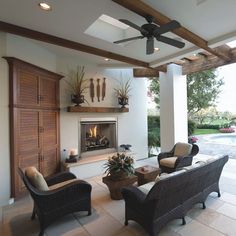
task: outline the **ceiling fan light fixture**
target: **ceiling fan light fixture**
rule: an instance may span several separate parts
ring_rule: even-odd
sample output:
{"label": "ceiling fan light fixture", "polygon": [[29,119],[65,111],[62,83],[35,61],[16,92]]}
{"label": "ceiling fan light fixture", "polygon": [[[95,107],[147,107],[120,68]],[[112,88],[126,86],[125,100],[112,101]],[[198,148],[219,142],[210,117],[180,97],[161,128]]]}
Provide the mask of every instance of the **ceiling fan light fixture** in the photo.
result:
{"label": "ceiling fan light fixture", "polygon": [[120,19],[119,21],[130,26],[130,27],[135,29],[141,33],[141,36],[139,36],[123,39],[112,42],[117,44],[133,40],[147,38],[146,45],[146,55],[149,55],[154,53],[154,51],[158,51],[158,50],[154,48],[154,39],[163,43],[179,48],[183,48],[186,44],[182,42],[182,38],[181,40],[177,40],[161,35],[181,27],[180,23],[175,20],[172,20],[167,23],[160,26],[157,26],[159,25],[153,23],[154,18],[151,15],[145,16],[145,17],[148,23],[144,24],[141,26],[139,26],[132,22],[128,20],[124,19]]}
{"label": "ceiling fan light fixture", "polygon": [[41,9],[47,11],[51,11],[52,9],[52,8],[48,3],[44,2],[40,2],[38,5]]}

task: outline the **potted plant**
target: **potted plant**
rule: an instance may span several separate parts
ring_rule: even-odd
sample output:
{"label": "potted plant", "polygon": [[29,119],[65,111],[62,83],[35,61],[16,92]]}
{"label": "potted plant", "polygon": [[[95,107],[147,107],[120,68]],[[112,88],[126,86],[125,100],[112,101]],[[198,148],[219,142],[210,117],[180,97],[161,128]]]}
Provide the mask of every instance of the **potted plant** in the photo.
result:
{"label": "potted plant", "polygon": [[133,157],[129,156],[124,152],[122,153],[117,153],[114,155],[108,158],[108,161],[104,164],[105,170],[105,174],[108,174],[106,175],[111,177],[110,178],[114,180],[118,180],[123,179],[133,174],[134,172],[134,168],[133,163],[134,165],[134,161]]}
{"label": "potted plant", "polygon": [[129,79],[125,82],[122,80],[121,80],[119,88],[115,88],[115,90],[117,94],[118,99],[118,103],[120,104],[122,108],[125,108],[125,105],[128,105],[129,94],[131,89],[131,79]]}
{"label": "potted plant", "polygon": [[75,106],[80,106],[80,104],[85,102],[87,100],[84,98],[84,94],[89,86],[88,85],[89,81],[83,76],[85,75],[84,66],[80,66],[78,65],[76,69],[76,70],[71,69],[65,77],[64,81],[66,82],[71,93],[71,101],[77,105]]}

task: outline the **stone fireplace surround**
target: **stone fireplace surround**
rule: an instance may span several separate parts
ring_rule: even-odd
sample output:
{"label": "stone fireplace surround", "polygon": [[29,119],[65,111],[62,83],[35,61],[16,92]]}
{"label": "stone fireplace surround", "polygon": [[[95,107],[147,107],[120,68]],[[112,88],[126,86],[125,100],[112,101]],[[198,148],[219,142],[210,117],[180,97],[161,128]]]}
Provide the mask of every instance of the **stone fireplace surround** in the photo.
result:
{"label": "stone fireplace surround", "polygon": [[[98,175],[104,172],[104,170],[103,166],[105,163],[108,157],[114,154],[118,151],[118,118],[116,117],[81,117],[79,120],[79,127],[78,144],[79,150],[78,155],[80,156],[79,160],[75,163],[64,163],[64,169],[73,173],[79,178],[85,178],[93,176]],[[81,149],[81,145],[82,139],[81,141],[82,126],[85,124],[94,124],[92,125],[101,124],[109,124],[113,126],[111,132],[114,130],[115,134],[113,134],[114,138],[112,146],[104,149],[84,152]]]}

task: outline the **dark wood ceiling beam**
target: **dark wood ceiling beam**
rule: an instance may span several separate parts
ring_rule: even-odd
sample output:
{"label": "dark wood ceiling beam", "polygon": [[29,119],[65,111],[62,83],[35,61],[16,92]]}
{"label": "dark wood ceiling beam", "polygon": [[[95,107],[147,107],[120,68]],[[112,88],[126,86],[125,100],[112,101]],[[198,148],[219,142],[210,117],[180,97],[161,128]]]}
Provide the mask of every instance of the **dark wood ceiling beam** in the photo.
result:
{"label": "dark wood ceiling beam", "polygon": [[55,45],[67,48],[72,49],[99,56],[112,59],[123,62],[133,65],[138,66],[145,67],[149,68],[149,63],[138,60],[128,57],[124,56],[104,50],[93,47],[86,45],[73,41],[58,37],[48,34],[33,30],[15,25],[0,21],[0,31],[17,35],[44,42]]}
{"label": "dark wood ceiling beam", "polygon": [[[162,25],[167,23],[172,20],[171,19],[161,13],[157,10],[151,7],[147,4],[139,0],[111,0],[114,2],[136,13],[141,16],[145,17],[147,15],[151,15],[155,18],[154,22],[159,25]],[[199,47],[224,60],[230,60],[230,58],[226,55],[220,52],[215,51],[209,47],[207,41],[182,26],[180,28],[173,30],[173,33],[190,42]]]}
{"label": "dark wood ceiling beam", "polygon": [[134,68],[133,71],[133,77],[137,78],[152,77],[159,77],[159,71],[154,69],[142,68]]}
{"label": "dark wood ceiling beam", "polygon": [[235,63],[236,61],[236,49],[231,49],[230,52],[231,57],[230,61],[226,61],[219,58],[214,55],[211,55],[206,57],[202,56],[197,60],[191,62],[187,61],[182,65],[182,72],[184,75],[189,74],[196,72],[202,71],[210,69],[215,68],[233,63]]}

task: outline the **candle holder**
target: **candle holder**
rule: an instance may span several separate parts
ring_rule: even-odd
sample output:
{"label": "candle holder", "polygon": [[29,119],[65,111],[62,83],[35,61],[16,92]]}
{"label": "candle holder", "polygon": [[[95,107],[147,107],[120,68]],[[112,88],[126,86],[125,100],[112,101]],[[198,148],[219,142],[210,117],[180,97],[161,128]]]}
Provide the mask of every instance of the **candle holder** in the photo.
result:
{"label": "candle holder", "polygon": [[68,163],[73,163],[77,162],[77,159],[78,155],[70,155],[69,158],[67,158],[65,162]]}

